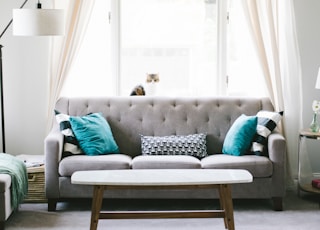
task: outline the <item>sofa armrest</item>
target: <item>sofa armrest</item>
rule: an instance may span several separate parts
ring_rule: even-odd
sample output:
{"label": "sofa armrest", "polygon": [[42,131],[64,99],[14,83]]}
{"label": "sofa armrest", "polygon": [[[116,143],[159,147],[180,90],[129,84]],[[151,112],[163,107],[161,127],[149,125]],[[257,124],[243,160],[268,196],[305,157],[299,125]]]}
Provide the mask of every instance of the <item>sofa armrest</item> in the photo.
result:
{"label": "sofa armrest", "polygon": [[270,160],[273,162],[273,177],[272,175],[273,181],[273,192],[272,196],[275,197],[282,197],[285,195],[286,179],[286,142],[284,137],[280,133],[274,132],[269,135],[268,142],[268,151]]}
{"label": "sofa armrest", "polygon": [[8,174],[0,174],[0,193],[3,193],[8,190],[11,186],[11,176]]}
{"label": "sofa armrest", "polygon": [[54,127],[50,132],[45,139],[45,144],[44,142],[45,150],[45,179],[46,177],[45,183],[46,195],[48,199],[51,198],[59,198],[59,175],[58,170],[63,148],[63,141],[64,139],[62,134],[57,127]]}
{"label": "sofa armrest", "polygon": [[12,212],[13,211],[13,207],[11,204],[11,195],[10,191],[11,185],[11,176],[8,174],[0,174],[0,218],[0,229],[2,224],[3,227],[5,221],[6,221]]}

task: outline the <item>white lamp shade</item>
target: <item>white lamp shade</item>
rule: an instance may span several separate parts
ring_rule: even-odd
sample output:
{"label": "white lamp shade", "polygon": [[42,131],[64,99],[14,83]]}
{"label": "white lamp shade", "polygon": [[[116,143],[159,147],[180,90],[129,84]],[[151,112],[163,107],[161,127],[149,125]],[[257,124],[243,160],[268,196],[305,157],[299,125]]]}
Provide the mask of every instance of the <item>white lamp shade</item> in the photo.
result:
{"label": "white lamp shade", "polygon": [[320,69],[319,67],[317,78],[315,87],[316,89],[320,89]]}
{"label": "white lamp shade", "polygon": [[20,36],[41,36],[60,35],[64,35],[65,30],[64,21],[64,11],[59,9],[13,9],[13,35]]}

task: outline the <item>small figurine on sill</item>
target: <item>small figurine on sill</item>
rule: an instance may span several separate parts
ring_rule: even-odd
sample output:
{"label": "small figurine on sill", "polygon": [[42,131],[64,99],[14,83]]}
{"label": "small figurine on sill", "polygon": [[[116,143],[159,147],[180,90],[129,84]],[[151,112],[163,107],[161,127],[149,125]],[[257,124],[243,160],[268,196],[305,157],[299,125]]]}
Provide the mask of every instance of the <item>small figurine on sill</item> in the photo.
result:
{"label": "small figurine on sill", "polygon": [[145,91],[143,86],[142,85],[138,85],[135,87],[134,88],[131,93],[130,96],[145,96]]}

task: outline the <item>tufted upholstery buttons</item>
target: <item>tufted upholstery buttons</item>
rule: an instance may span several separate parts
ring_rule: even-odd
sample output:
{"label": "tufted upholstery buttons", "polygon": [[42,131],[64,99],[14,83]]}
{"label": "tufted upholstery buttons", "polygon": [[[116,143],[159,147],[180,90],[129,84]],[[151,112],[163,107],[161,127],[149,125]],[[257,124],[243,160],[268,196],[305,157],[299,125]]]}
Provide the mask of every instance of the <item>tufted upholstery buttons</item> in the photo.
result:
{"label": "tufted upholstery buttons", "polygon": [[219,152],[225,135],[233,120],[243,113],[254,114],[261,110],[273,110],[272,106],[270,102],[266,101],[262,103],[260,99],[236,99],[228,97],[198,98],[191,98],[185,97],[179,98],[157,97],[109,97],[111,98],[89,99],[84,99],[68,98],[60,99],[55,108],[63,113],[78,116],[85,115],[89,112],[102,112],[110,125],[120,149],[133,155],[139,154],[141,150],[140,135],[156,135],[160,136],[169,135],[182,135],[193,134],[199,132],[207,133],[209,137],[214,139],[215,143],[209,146],[208,152]]}

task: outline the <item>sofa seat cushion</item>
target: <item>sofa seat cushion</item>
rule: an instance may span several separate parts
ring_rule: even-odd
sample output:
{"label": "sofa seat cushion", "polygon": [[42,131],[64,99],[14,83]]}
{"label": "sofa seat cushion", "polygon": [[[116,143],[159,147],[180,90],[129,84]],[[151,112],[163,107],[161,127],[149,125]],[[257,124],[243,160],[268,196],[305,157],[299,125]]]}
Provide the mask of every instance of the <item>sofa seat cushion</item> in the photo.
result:
{"label": "sofa seat cushion", "polygon": [[131,162],[132,158],[130,156],[123,154],[111,154],[107,155],[92,156],[84,155],[78,155],[66,157],[61,160],[59,166],[59,174],[62,176],[71,176],[74,172],[78,171],[93,170],[105,170],[126,169],[130,169]]}
{"label": "sofa seat cushion", "polygon": [[273,169],[272,162],[266,157],[253,155],[235,156],[223,154],[215,154],[202,159],[201,164],[203,169],[243,169],[247,170],[256,178],[260,177],[261,178],[268,177],[272,176]]}
{"label": "sofa seat cushion", "polygon": [[195,157],[191,156],[183,155],[163,155],[159,156],[153,155],[142,155],[135,157],[132,161],[132,169],[192,169],[201,168],[201,164],[200,160]]}

